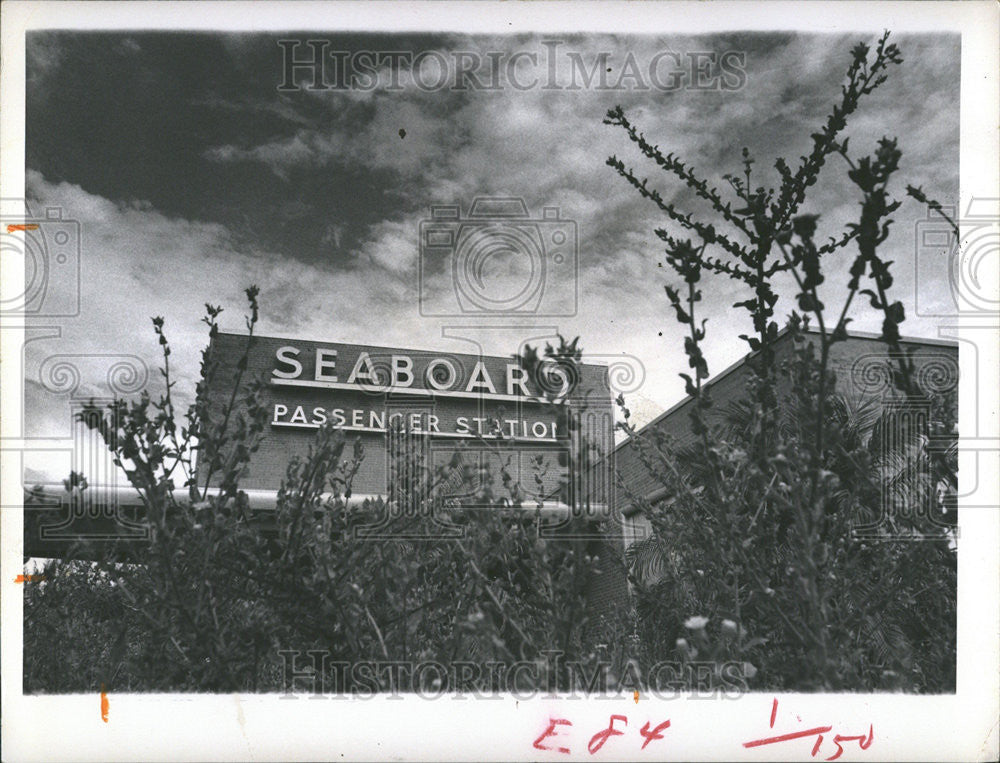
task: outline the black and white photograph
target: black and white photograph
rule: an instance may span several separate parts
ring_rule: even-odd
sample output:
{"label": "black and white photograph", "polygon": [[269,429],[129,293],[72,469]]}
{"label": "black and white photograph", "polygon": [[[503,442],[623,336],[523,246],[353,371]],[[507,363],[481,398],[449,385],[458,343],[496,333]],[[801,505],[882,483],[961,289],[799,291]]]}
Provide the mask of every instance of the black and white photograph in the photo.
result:
{"label": "black and white photograph", "polygon": [[995,759],[999,748],[1000,196],[998,189],[998,8],[994,3],[432,2],[4,3],[2,195],[3,759],[790,760]]}

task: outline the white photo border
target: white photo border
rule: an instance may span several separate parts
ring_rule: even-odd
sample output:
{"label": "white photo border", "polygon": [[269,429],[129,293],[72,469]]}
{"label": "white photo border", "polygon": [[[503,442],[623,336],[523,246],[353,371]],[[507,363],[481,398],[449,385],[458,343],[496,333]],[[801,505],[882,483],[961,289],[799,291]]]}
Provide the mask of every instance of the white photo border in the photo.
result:
{"label": "white photo border", "polygon": [[[22,573],[22,515],[6,509],[2,514],[0,580],[3,637],[2,652],[3,759],[10,760],[378,759],[503,760],[587,758],[586,739],[607,725],[610,713],[628,714],[632,728],[670,718],[673,724],[662,747],[647,752],[652,758],[754,760],[804,758],[800,748],[743,749],[741,742],[762,735],[773,695],[752,693],[735,701],[659,700],[650,697],[576,701],[544,698],[485,700],[399,698],[281,700],[275,695],[111,695],[109,723],[101,722],[98,687],[89,695],[29,696],[22,695],[22,595],[15,578]],[[961,207],[974,198],[998,196],[998,5],[993,2],[812,2],[493,3],[7,2],[2,7],[2,83],[0,187],[5,198],[24,197],[25,32],[42,29],[168,29],[263,32],[283,30],[460,30],[465,33],[562,32],[707,32],[727,30],[793,30],[831,33],[949,31],[961,33]],[[864,753],[848,751],[843,760],[946,760],[997,759],[1000,706],[1000,597],[998,593],[1000,510],[960,510],[957,693],[953,696],[865,695],[780,695],[803,718],[856,730],[876,726],[877,743]],[[960,432],[976,432],[983,443],[1000,437],[997,401],[1000,335],[996,316],[961,317],[941,337],[962,339],[960,365],[966,367],[970,342],[979,354],[980,377],[961,375],[960,399],[970,400],[979,389],[980,410],[960,406]],[[4,440],[15,441],[22,410],[22,337],[11,325],[3,326],[0,409]],[[1000,508],[1000,450],[963,450],[959,473],[993,478],[978,495]],[[573,755],[544,754],[531,746],[553,716],[573,719]],[[4,448],[0,462],[3,506],[20,504],[22,471],[17,448]],[[23,272],[5,260],[0,277],[23,284]],[[643,755],[630,748],[622,757]]]}

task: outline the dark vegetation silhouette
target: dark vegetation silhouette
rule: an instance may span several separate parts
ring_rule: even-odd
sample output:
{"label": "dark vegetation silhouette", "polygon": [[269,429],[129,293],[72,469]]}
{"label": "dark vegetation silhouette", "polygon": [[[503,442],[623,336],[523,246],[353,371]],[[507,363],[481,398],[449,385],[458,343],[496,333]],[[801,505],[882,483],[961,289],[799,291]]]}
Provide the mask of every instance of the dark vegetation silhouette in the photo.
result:
{"label": "dark vegetation silhouette", "polygon": [[[778,158],[774,188],[759,179],[753,156],[744,148],[740,174],[725,176],[725,195],[677,157],[649,143],[620,107],[609,111],[605,123],[624,131],[643,157],[687,188],[708,210],[700,216],[680,210],[616,156],[608,164],[666,219],[656,231],[676,281],[665,292],[684,333],[692,440],[674,443],[654,430],[636,432],[622,398],[623,427],[663,490],[652,503],[623,480],[621,490],[650,519],[652,534],[622,554],[620,539],[581,517],[561,529],[579,540],[548,533],[536,487],[519,484],[504,467],[485,479],[460,457],[435,469],[410,453],[382,501],[352,501],[351,489],[364,449],[330,426],[322,428],[307,456],[290,460],[273,512],[253,513],[239,484],[268,424],[261,379],[247,378],[247,361],[259,315],[257,288],[248,288],[247,347],[221,405],[206,393],[218,385],[219,361],[204,351],[196,400],[182,416],[174,404],[169,345],[161,317],[152,321],[163,356],[163,392],[85,412],[140,497],[152,539],[139,557],[126,558],[123,544],[105,544],[100,561],[53,560],[41,572],[47,580],[25,588],[25,689],[35,691],[177,691],[284,691],[281,651],[320,650],[332,661],[536,662],[538,683],[497,688],[566,688],[570,677],[546,658],[551,649],[596,671],[603,663],[613,679],[629,671],[642,686],[650,666],[662,661],[738,666],[742,687],[798,690],[954,691],[956,565],[952,509],[956,486],[955,402],[921,391],[899,333],[904,307],[890,296],[892,264],[878,255],[900,203],[890,190],[902,153],[889,137],[859,156],[842,136],[851,115],[903,59],[886,34],[873,47],[860,43],[852,51],[840,98],[795,167]],[[704,282],[721,278],[739,283],[754,331],[746,337],[751,375],[744,400],[718,411],[705,384],[710,372],[702,349],[707,323],[698,311]],[[839,394],[830,349],[847,338],[850,306],[859,298],[879,312],[897,406],[877,406]],[[838,236],[817,242],[818,215],[808,205],[811,187],[838,161],[858,193],[859,215]],[[609,553],[630,573],[635,602],[599,620],[587,607],[586,589]],[[773,347],[779,336],[777,278],[790,275],[798,286],[787,324],[795,350],[780,363]],[[546,359],[571,369],[582,357],[576,340],[521,358],[531,373]],[[837,286],[824,280],[832,257],[852,262],[834,316],[824,308]],[[566,462],[572,473],[594,468],[585,443],[569,439]],[[931,412],[906,436],[886,440],[912,408]],[[468,502],[441,499],[442,487],[475,480]],[[575,413],[550,400],[562,432],[573,432]],[[222,308],[208,304],[204,320],[214,337]],[[941,205],[909,187],[909,196],[941,213]],[[503,439],[486,441],[503,467]],[[579,503],[568,479],[557,497]],[[725,685],[720,666],[709,681]],[[380,676],[369,688],[389,689]],[[861,539],[857,527],[875,528]]]}

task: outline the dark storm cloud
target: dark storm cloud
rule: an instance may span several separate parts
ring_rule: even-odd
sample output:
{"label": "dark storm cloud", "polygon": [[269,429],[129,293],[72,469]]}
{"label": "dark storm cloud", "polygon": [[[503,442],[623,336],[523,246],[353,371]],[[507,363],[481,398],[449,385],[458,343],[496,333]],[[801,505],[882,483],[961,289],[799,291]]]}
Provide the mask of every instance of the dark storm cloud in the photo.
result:
{"label": "dark storm cloud", "polygon": [[[29,194],[39,206],[58,205],[84,225],[83,315],[65,326],[62,342],[101,352],[123,346],[155,350],[144,317],[164,314],[177,341],[178,368],[193,375],[203,338],[196,320],[205,301],[227,305],[223,323],[238,331],[242,288],[254,281],[262,285],[263,333],[402,346],[441,347],[442,323],[418,312],[418,226],[434,203],[468,204],[479,195],[522,195],[533,214],[553,204],[579,225],[579,314],[557,323],[565,335],[581,335],[584,349],[599,354],[631,353],[646,366],[645,398],[655,414],[683,392],[676,373],[685,362],[663,293],[660,244],[651,230],[665,221],[603,163],[615,153],[688,212],[706,212],[684,187],[643,160],[618,131],[601,124],[607,109],[620,103],[652,142],[685,158],[705,178],[722,187],[724,174],[739,171],[742,145],[755,153],[761,184],[776,184],[773,160],[781,154],[794,166],[839,93],[853,43],[878,35],[730,34],[700,37],[563,35],[561,49],[591,62],[606,51],[614,78],[628,53],[645,62],[661,52],[740,51],[746,55],[746,83],[740,90],[520,90],[427,92],[408,83],[399,90],[279,92],[282,76],[278,35],[32,33],[28,39],[27,156]],[[903,153],[901,181],[922,186],[946,202],[958,198],[958,36],[910,35],[897,38],[906,60],[854,116],[851,149],[870,152],[881,135],[898,136]],[[542,37],[322,36],[341,51],[545,51]],[[730,307],[742,296],[714,285],[706,290],[707,354],[714,373],[743,353],[744,316]],[[835,232],[856,212],[858,199],[840,167],[832,166],[804,211],[822,213],[820,234]],[[913,226],[924,213],[911,203],[900,210],[885,256],[898,262],[896,294],[908,307],[913,301]],[[936,324],[913,317],[903,327],[908,334],[935,336]],[[878,331],[878,319],[860,306],[853,328]],[[938,281],[921,284],[922,294],[944,294],[944,269]],[[430,300],[447,297],[447,282],[428,288]],[[495,344],[484,351],[506,355],[512,348]],[[835,264],[828,285],[844,281]]]}
{"label": "dark storm cloud", "polygon": [[[76,182],[90,192],[119,202],[142,198],[166,214],[225,224],[248,244],[306,259],[337,260],[371,225],[389,216],[399,203],[392,193],[392,173],[351,162],[334,162],[315,167],[288,168],[279,178],[247,163],[205,161],[206,151],[220,144],[249,147],[287,138],[306,126],[313,131],[341,129],[348,124],[363,130],[371,110],[363,103],[336,110],[304,93],[281,94],[275,90],[281,79],[281,62],[274,36],[168,33],[122,34],[45,32],[28,34],[28,92],[26,108],[27,165],[51,180]],[[343,48],[387,44],[381,37],[334,39]],[[391,40],[394,47],[421,47],[438,43],[431,38]],[[340,228],[340,246],[330,246],[330,229]]]}

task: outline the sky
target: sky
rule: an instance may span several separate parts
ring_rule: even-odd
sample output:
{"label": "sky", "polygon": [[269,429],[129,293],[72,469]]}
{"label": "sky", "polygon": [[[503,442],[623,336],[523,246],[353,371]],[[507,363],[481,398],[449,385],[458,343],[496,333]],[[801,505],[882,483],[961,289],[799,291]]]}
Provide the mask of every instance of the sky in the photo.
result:
{"label": "sky", "polygon": [[[619,104],[653,143],[684,158],[700,175],[721,188],[723,174],[739,172],[743,145],[756,157],[757,184],[776,185],[775,158],[782,155],[794,167],[839,94],[853,44],[878,38],[872,34],[722,33],[703,36],[560,36],[554,49],[550,37],[429,35],[290,35],[42,32],[27,35],[26,190],[32,212],[57,207],[80,225],[78,316],[40,319],[26,350],[26,433],[30,436],[66,436],[68,390],[45,380],[55,356],[75,355],[82,375],[73,395],[106,395],[107,358],[133,354],[154,370],[159,362],[150,317],[164,316],[181,402],[192,395],[205,338],[204,303],[223,304],[222,329],[242,330],[247,285],[261,286],[261,335],[468,352],[474,340],[487,354],[510,355],[522,340],[558,332],[579,338],[587,359],[602,363],[625,361],[635,374],[623,386],[629,406],[641,424],[682,398],[683,332],[673,317],[662,287],[671,282],[654,229],[668,222],[604,163],[614,153],[682,208],[713,221],[681,183],[641,158],[620,129],[601,124],[607,109]],[[488,320],[474,309],[447,316],[456,298],[448,270],[421,249],[420,226],[435,205],[458,205],[466,218],[473,198],[521,197],[533,220],[553,206],[576,244],[562,270],[546,270],[543,297],[573,314]],[[893,36],[905,59],[882,88],[864,101],[847,132],[853,154],[872,152],[880,136],[897,137],[904,157],[894,189],[900,199],[909,182],[946,204],[958,201],[959,37],[927,34]],[[395,87],[384,65],[376,86],[284,90],[282,39],[325,39],[329,51],[425,54],[417,80],[404,71]],[[938,319],[914,315],[916,289],[924,307],[944,304],[949,290],[944,262],[924,269],[915,283],[915,227],[926,213],[910,199],[900,209],[884,251],[896,264],[895,296],[907,307],[906,335],[937,337]],[[720,281],[703,284],[707,358],[713,375],[743,356],[748,317],[731,306],[746,295]],[[801,211],[820,214],[819,238],[837,234],[858,210],[858,194],[846,177],[846,166],[833,161]],[[647,64],[717,57],[732,51],[726,88],[654,87]],[[467,52],[508,62],[520,50],[539,58],[497,67],[490,88],[434,88],[436,62]],[[509,295],[525,277],[524,258],[487,265],[488,288]],[[573,54],[588,67],[604,59],[612,88],[568,87]],[[851,251],[829,264],[827,305],[836,311]],[[881,318],[859,300],[851,328],[878,332]],[[785,283],[776,313],[781,320],[794,307],[793,288]],[[545,88],[548,61],[556,61],[558,88]],[[51,285],[51,294],[78,288],[72,278]],[[640,76],[625,77],[630,55]]]}

